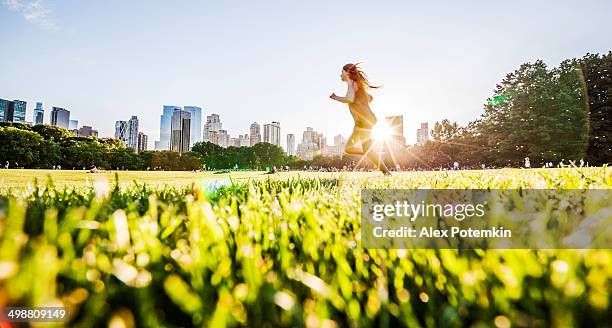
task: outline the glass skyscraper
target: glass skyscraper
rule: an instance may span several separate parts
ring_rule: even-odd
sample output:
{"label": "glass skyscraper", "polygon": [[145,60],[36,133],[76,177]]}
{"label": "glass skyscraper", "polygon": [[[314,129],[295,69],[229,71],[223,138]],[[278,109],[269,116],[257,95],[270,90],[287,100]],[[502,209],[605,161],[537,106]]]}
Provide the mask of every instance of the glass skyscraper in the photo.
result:
{"label": "glass skyscraper", "polygon": [[183,110],[190,113],[191,115],[190,138],[190,148],[197,142],[202,142],[202,108],[195,106],[183,106]]}
{"label": "glass skyscraper", "polygon": [[70,115],[70,111],[66,110],[67,109],[57,107],[53,107],[51,113],[51,125],[55,125],[65,129],[69,128]]}
{"label": "glass skyscraper", "polygon": [[190,141],[191,119],[191,113],[185,111],[178,108],[174,110],[171,121],[171,150],[181,153],[181,154],[190,151]]}
{"label": "glass skyscraper", "polygon": [[114,137],[117,139],[121,140],[125,144],[127,144],[128,136],[128,123],[125,121],[116,121],[115,126],[115,133]]}
{"label": "glass skyscraper", "polygon": [[128,121],[127,142],[127,147],[131,148],[137,151],[138,147],[138,137],[139,121],[137,117],[138,116],[132,116],[130,120]]}
{"label": "glass skyscraper", "polygon": [[171,122],[173,113],[175,109],[181,110],[181,107],[172,105],[163,105],[163,112],[160,118],[160,140],[155,142],[155,150],[170,150],[171,128]]}
{"label": "glass skyscraper", "polygon": [[9,107],[10,101],[2,99],[0,99],[0,122],[6,122],[8,121],[9,111]]}
{"label": "glass skyscraper", "polygon": [[24,101],[19,100],[15,100],[11,103],[13,103],[13,122],[25,123],[26,109],[26,102]]}
{"label": "glass skyscraper", "polygon": [[19,100],[10,101],[2,99],[0,99],[0,122],[12,122],[25,123],[26,107],[27,102]]}
{"label": "glass skyscraper", "polygon": [[39,125],[43,124],[44,115],[44,111],[42,102],[37,102],[36,105],[36,107],[34,111],[34,118],[33,120],[35,125]]}

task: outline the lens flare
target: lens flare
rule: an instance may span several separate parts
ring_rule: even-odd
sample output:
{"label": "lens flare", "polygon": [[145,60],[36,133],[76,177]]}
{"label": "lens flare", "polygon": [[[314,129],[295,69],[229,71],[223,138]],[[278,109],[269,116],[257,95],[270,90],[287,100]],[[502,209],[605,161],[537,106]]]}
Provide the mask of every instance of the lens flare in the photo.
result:
{"label": "lens flare", "polygon": [[374,126],[372,130],[372,139],[375,141],[384,141],[390,139],[392,132],[391,128],[384,122],[380,122]]}

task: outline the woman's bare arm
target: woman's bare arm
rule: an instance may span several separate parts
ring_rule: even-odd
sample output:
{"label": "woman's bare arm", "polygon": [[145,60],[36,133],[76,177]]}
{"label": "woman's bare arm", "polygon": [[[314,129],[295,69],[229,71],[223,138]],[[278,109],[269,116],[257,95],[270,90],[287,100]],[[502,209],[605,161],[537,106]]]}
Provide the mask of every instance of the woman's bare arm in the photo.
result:
{"label": "woman's bare arm", "polygon": [[354,102],[355,98],[355,90],[353,85],[349,83],[347,90],[346,96],[344,97],[338,96],[333,93],[330,97],[330,98],[340,102],[349,104]]}

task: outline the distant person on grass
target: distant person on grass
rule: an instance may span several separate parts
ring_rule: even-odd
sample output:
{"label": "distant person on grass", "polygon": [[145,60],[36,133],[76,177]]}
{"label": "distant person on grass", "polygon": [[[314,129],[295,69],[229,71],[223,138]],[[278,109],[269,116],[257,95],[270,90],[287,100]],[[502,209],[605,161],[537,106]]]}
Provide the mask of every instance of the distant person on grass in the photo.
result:
{"label": "distant person on grass", "polygon": [[[374,98],[366,91],[371,88],[377,88],[380,86],[374,86],[369,83],[367,76],[358,66],[358,64],[347,64],[342,67],[341,80],[347,83],[347,89],[346,96],[342,97],[332,92],[331,99],[347,104],[353,117],[355,124],[353,131],[348,139],[343,153],[350,155],[365,155],[385,175],[391,174],[384,162],[378,160],[378,156],[372,147],[372,129],[377,121],[376,117],[370,108],[369,104]],[[356,145],[359,141],[360,147]]]}

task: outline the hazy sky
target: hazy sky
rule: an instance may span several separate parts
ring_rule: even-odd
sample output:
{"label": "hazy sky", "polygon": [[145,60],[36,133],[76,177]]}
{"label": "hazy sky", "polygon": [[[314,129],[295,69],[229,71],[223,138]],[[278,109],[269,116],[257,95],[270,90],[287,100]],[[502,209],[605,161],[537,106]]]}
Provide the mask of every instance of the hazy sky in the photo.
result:
{"label": "hazy sky", "polygon": [[482,111],[483,104],[499,81],[522,63],[542,59],[553,67],[563,59],[612,50],[612,1],[374,1],[109,1],[0,0],[0,41],[0,98],[28,100],[27,120],[31,120],[35,101],[45,102],[45,123],[49,120],[51,106],[66,107],[80,124],[92,125],[104,136],[114,135],[114,122],[137,114],[143,131],[149,135],[149,148],[159,136],[159,118],[164,104],[201,106],[204,116],[219,113],[224,126],[232,136],[247,132],[251,122],[280,121],[283,147],[288,133],[295,133],[299,141],[304,127],[311,126],[325,134],[331,143],[335,134],[349,135],[353,123],[348,108],[327,98],[331,92],[343,94],[346,89],[339,79],[341,66],[347,62],[360,61],[373,82],[383,84],[383,88],[374,92],[373,109],[379,118],[388,115],[404,114],[404,132],[409,142],[414,142],[417,124],[446,118],[464,123],[477,118]]}

